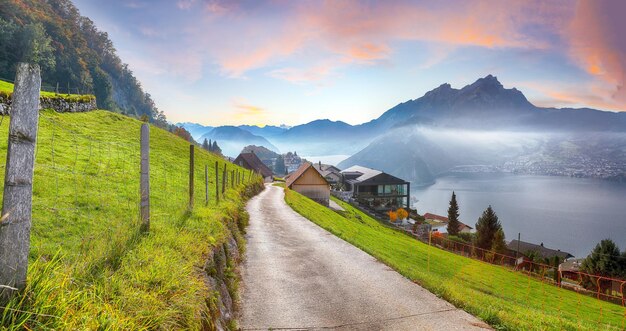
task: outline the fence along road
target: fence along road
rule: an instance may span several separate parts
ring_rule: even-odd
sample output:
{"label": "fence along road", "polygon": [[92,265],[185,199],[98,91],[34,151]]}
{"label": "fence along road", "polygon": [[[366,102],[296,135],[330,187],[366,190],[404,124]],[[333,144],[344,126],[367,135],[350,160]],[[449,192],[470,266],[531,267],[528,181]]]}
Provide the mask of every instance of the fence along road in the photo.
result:
{"label": "fence along road", "polygon": [[241,325],[244,330],[291,329],[314,329],[329,328],[357,330],[407,330],[426,329],[449,330],[477,330],[490,328],[486,324],[413,283],[364,252],[329,233],[293,211],[284,201],[284,194],[281,187],[268,186],[266,190],[249,202],[246,208],[250,215],[250,223],[247,233],[247,256],[243,266],[242,315]]}

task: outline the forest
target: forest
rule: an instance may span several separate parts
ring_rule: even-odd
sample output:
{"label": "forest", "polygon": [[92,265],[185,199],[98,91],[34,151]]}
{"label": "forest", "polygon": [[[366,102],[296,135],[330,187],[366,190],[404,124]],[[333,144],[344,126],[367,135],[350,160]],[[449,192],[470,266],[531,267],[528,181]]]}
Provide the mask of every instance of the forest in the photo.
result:
{"label": "forest", "polygon": [[158,110],[150,95],[144,91],[140,83],[129,68],[119,57],[114,46],[107,33],[97,29],[93,21],[86,17],[82,16],[70,0],[2,0],[0,4],[0,79],[11,81],[15,75],[17,62],[33,62],[39,64],[42,70],[42,89],[61,93],[92,94],[96,96],[98,107],[138,118],[148,118],[152,123],[164,127],[168,126],[163,112]]}

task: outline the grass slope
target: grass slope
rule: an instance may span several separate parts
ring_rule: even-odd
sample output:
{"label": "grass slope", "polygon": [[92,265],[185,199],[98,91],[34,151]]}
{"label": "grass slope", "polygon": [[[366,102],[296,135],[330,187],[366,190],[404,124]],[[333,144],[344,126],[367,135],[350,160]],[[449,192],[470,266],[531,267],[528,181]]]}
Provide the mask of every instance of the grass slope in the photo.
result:
{"label": "grass slope", "polygon": [[[243,185],[230,189],[218,205],[215,201],[215,161],[219,162],[221,171],[225,160],[196,147],[195,157],[195,208],[187,211],[188,189],[189,143],[159,128],[150,127],[151,207],[151,228],[149,234],[139,233],[139,142],[140,122],[121,115],[105,111],[69,114],[59,114],[53,111],[41,111],[36,153],[30,264],[27,289],[4,310],[0,309],[0,329],[196,329],[207,327],[202,318],[216,313],[215,294],[210,292],[204,278],[203,264],[213,246],[221,245],[231,231],[233,222],[245,221],[244,196],[251,194],[251,187],[263,184]],[[9,119],[5,118],[0,127],[0,165],[5,164]],[[210,204],[204,205],[204,165],[209,165],[209,177],[211,181]],[[242,169],[228,163],[229,169]],[[0,169],[0,180],[5,175]]]}
{"label": "grass slope", "polygon": [[[63,99],[69,102],[88,102],[95,98],[95,96],[86,94],[85,95],[71,94],[57,94],[53,92],[41,91],[40,96],[42,97],[54,99]],[[8,96],[13,93],[14,85],[12,83],[0,80],[0,96],[3,94]]]}
{"label": "grass slope", "polygon": [[478,317],[498,329],[525,330],[535,329],[548,330],[602,330],[606,329],[621,330],[624,326],[626,311],[624,307],[587,297],[540,282],[508,269],[456,255],[440,249],[426,245],[396,230],[389,228],[349,205],[335,199],[346,211],[342,212],[334,212],[291,190],[286,190],[285,201],[296,211],[316,224],[365,251],[427,289],[457,306]]}

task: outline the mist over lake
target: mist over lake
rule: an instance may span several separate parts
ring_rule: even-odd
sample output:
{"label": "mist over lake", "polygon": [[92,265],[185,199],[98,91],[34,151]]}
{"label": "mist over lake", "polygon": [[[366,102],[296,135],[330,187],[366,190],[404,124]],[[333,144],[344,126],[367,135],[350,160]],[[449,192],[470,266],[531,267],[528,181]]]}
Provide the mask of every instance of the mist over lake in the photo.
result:
{"label": "mist over lake", "polygon": [[490,204],[494,208],[504,228],[507,242],[517,238],[517,233],[521,232],[521,240],[539,244],[543,242],[546,247],[566,251],[578,257],[586,257],[599,241],[606,238],[612,238],[622,249],[626,248],[626,183],[622,183],[596,179],[587,179],[552,176],[530,176],[499,174],[457,174],[438,178],[432,186],[413,188],[411,194],[419,200],[414,206],[420,214],[428,212],[446,216],[448,205],[452,190],[456,192],[460,208],[460,220],[473,227],[481,214]]}

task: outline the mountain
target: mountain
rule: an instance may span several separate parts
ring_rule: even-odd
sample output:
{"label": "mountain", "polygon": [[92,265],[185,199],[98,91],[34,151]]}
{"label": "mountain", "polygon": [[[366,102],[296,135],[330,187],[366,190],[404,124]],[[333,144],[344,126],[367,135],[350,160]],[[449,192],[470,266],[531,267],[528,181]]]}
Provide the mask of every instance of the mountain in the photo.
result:
{"label": "mountain", "polygon": [[260,136],[265,138],[269,138],[283,133],[289,129],[289,127],[284,125],[278,126],[274,126],[268,125],[261,127],[257,126],[245,125],[240,125],[238,127],[251,133],[255,135]]}
{"label": "mountain", "polygon": [[354,127],[357,133],[359,128],[367,127],[374,137],[366,147],[340,163],[339,167],[344,168],[357,164],[381,169],[419,184],[427,184],[439,175],[452,171],[494,171],[623,179],[626,175],[626,113],[615,113],[589,109],[566,109],[542,108],[532,105],[518,89],[506,89],[492,74],[460,89],[454,89],[448,84],[444,84],[417,99],[408,101],[395,106],[373,121]]}
{"label": "mountain", "polygon": [[99,108],[118,112],[137,117],[147,116],[151,121],[163,127],[167,125],[165,115],[157,109],[150,95],[144,91],[140,83],[129,68],[119,57],[107,33],[99,30],[89,18],[82,16],[70,0],[1,0],[0,5],[0,77],[7,79],[14,79],[17,62],[28,62],[40,64],[43,90],[77,94],[94,94]]}
{"label": "mountain", "polygon": [[202,142],[205,138],[210,140],[217,141],[222,150],[223,154],[232,157],[236,157],[245,146],[252,145],[263,146],[273,151],[278,152],[278,148],[272,144],[266,139],[234,126],[220,126],[200,136],[198,141]]}
{"label": "mountain", "polygon": [[204,126],[200,124],[188,122],[183,122],[181,123],[174,124],[177,126],[182,127],[188,131],[197,142],[202,143],[203,141],[204,140],[199,140],[201,136],[209,132],[215,128],[211,126]]}

